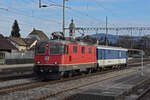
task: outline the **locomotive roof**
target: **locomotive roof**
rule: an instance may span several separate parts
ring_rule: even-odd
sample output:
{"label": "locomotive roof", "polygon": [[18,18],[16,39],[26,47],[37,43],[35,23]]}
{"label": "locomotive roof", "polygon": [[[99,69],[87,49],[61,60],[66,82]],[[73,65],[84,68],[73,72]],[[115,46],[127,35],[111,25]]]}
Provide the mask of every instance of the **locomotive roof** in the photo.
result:
{"label": "locomotive roof", "polygon": [[72,41],[58,40],[43,40],[45,41],[41,40],[37,42],[47,42],[56,43],[69,44],[83,45],[86,45],[95,46],[100,49],[105,49],[118,50],[128,51],[129,50],[121,47],[117,47],[107,46],[94,44],[89,44],[84,42]]}
{"label": "locomotive roof", "polygon": [[95,46],[93,44],[83,43],[85,42],[72,41],[59,40],[46,40],[44,41],[41,40],[37,42],[45,42],[56,43],[69,44],[82,45],[88,45]]}

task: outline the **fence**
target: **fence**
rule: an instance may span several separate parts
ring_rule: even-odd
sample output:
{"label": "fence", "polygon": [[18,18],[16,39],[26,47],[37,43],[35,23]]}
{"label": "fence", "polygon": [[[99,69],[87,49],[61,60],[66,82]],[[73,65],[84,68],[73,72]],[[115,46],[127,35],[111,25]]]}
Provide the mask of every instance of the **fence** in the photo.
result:
{"label": "fence", "polygon": [[18,52],[20,53],[16,52],[10,53],[5,53],[5,59],[34,59],[34,52],[32,51],[23,53]]}
{"label": "fence", "polygon": [[34,61],[34,52],[33,51],[29,51],[24,53],[18,52],[14,52],[10,53],[6,52],[0,52],[0,64],[22,64],[33,63]]}

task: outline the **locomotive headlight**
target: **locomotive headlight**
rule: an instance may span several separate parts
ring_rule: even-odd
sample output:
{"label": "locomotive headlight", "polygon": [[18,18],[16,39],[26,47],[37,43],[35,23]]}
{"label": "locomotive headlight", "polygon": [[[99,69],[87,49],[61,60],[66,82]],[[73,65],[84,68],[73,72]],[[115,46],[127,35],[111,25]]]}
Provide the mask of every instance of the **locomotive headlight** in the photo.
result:
{"label": "locomotive headlight", "polygon": [[39,71],[44,72],[42,69]]}
{"label": "locomotive headlight", "polygon": [[49,72],[52,72],[52,70],[49,70]]}
{"label": "locomotive headlight", "polygon": [[56,62],[55,60],[55,64],[58,64],[57,60]]}
{"label": "locomotive headlight", "polygon": [[38,61],[37,64],[40,64],[40,61]]}

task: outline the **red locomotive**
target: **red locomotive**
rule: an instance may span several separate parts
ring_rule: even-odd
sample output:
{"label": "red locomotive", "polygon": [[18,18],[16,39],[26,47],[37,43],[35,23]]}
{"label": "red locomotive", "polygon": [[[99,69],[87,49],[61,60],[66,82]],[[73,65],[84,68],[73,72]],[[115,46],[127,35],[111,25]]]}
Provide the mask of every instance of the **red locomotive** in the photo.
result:
{"label": "red locomotive", "polygon": [[47,78],[60,78],[60,76],[72,76],[72,73],[77,72],[88,72],[92,70],[97,67],[96,56],[96,46],[88,45],[81,43],[72,42],[66,41],[52,40],[48,40],[50,41],[40,41],[36,44],[35,55],[35,60],[34,71],[38,77]]}

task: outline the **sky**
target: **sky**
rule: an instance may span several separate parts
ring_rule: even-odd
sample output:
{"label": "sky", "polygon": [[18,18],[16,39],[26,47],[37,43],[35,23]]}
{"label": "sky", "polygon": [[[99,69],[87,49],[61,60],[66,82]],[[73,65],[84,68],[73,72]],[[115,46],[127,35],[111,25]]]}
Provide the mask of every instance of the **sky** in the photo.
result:
{"label": "sky", "polygon": [[[65,27],[68,27],[73,17],[76,27],[105,27],[105,21],[106,15],[108,18],[108,26],[111,27],[134,27],[146,26],[144,27],[150,26],[150,0],[70,0],[66,1],[66,6],[71,8],[72,9],[66,8],[65,25]],[[11,29],[13,23],[15,19],[18,21],[20,29],[21,29],[20,33],[22,37],[27,37],[27,35],[34,29],[32,28],[38,29],[44,31],[49,37],[52,32],[58,31],[62,31],[62,7],[50,6],[46,8],[39,8],[39,0],[0,0],[0,29],[0,34],[3,34],[5,36],[9,36],[11,32],[12,27]],[[62,5],[62,0],[42,0],[42,4],[51,5],[51,4]],[[1,9],[2,8],[8,9],[8,11],[6,10]],[[90,34],[92,33],[87,33]]]}

